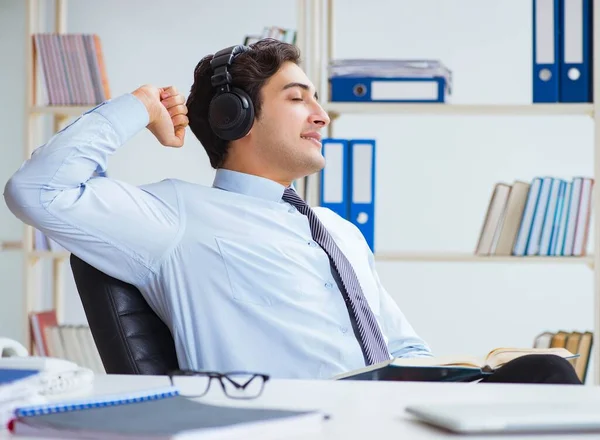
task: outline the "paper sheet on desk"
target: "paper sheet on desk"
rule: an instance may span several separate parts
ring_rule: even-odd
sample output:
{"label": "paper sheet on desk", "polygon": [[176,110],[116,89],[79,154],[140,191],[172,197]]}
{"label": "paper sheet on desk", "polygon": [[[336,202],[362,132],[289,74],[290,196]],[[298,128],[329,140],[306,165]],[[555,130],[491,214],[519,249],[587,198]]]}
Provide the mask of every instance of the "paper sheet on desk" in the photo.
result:
{"label": "paper sheet on desk", "polygon": [[4,430],[7,425],[14,417],[14,410],[19,407],[31,405],[36,405],[48,403],[48,399],[36,393],[29,394],[30,395],[8,401],[0,401],[0,425]]}
{"label": "paper sheet on desk", "polygon": [[4,428],[13,415],[14,409],[19,406],[32,404],[45,403],[46,399],[40,395],[37,386],[40,375],[38,371],[34,370],[8,369],[0,369],[0,425]]}

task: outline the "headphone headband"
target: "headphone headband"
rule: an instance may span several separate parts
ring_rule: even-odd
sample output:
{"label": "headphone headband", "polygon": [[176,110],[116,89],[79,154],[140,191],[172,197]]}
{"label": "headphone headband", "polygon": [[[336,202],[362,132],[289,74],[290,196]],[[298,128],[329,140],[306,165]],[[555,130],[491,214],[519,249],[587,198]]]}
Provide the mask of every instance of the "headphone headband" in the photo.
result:
{"label": "headphone headband", "polygon": [[236,56],[242,53],[249,51],[249,47],[242,45],[236,45],[221,50],[215,53],[210,63],[213,73],[211,80],[212,87],[219,87],[225,85],[228,91],[232,81],[231,75],[227,70],[231,65]]}

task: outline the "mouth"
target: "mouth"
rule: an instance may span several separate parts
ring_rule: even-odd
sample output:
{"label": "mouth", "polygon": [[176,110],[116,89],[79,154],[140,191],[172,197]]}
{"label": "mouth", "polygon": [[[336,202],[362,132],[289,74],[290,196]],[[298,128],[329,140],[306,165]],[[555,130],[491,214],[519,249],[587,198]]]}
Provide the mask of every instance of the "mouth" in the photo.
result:
{"label": "mouth", "polygon": [[311,133],[306,133],[300,136],[303,139],[313,143],[315,145],[319,147],[321,147],[322,146],[320,133],[314,132],[309,132]]}

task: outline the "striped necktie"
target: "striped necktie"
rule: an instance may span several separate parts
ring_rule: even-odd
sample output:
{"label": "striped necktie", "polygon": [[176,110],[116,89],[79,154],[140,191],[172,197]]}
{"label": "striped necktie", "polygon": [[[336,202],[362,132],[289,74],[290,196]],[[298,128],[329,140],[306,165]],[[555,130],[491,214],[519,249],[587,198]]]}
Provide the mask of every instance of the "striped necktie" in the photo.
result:
{"label": "striped necktie", "polygon": [[337,281],[354,324],[355,334],[361,346],[367,365],[385,361],[390,359],[389,352],[380,329],[364,295],[355,272],[350,263],[338,247],[327,230],[307,203],[299,197],[293,189],[286,187],[282,199],[295,207],[308,218],[313,239],[323,248],[329,257],[333,267],[338,274]]}

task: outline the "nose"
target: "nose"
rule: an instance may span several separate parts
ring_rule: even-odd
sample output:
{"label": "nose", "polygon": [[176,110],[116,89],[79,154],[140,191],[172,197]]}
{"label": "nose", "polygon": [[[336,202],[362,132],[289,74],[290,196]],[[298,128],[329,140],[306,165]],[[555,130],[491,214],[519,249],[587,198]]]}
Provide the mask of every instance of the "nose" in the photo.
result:
{"label": "nose", "polygon": [[325,110],[321,106],[321,105],[315,102],[315,110],[311,114],[308,121],[312,124],[317,125],[321,127],[326,127],[330,122],[330,118]]}

